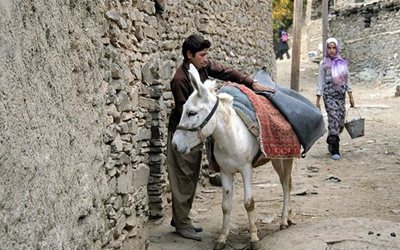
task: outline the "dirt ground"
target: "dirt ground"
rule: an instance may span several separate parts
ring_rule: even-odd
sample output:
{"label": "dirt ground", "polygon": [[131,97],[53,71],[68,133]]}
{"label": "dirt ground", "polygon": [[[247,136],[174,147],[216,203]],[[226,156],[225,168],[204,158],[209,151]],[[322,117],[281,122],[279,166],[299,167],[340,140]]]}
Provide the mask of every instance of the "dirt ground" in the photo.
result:
{"label": "dirt ground", "polygon": [[[381,86],[375,83],[361,84],[353,82],[353,93],[359,112],[365,119],[365,136],[352,140],[345,130],[341,136],[341,150],[342,158],[338,161],[331,160],[324,137],[317,141],[304,159],[297,159],[292,173],[293,183],[291,201],[292,217],[296,225],[279,232],[279,221],[282,204],[282,191],[278,177],[270,163],[255,169],[253,184],[259,235],[262,240],[262,249],[400,249],[400,132],[400,97],[394,97],[395,90],[394,86]],[[149,249],[154,250],[212,249],[222,223],[221,188],[213,186],[205,179],[199,183],[192,215],[193,220],[204,228],[201,242],[184,239],[175,234],[173,228],[169,226],[171,215],[171,204],[167,205],[166,217],[162,220],[150,222]],[[227,249],[249,249],[248,223],[243,201],[243,183],[240,175],[236,175],[235,180],[233,209],[231,219],[231,229]],[[303,58],[301,63],[300,92],[315,103],[315,82],[318,65]],[[290,60],[285,59],[277,61],[278,83],[286,87],[290,87]]]}

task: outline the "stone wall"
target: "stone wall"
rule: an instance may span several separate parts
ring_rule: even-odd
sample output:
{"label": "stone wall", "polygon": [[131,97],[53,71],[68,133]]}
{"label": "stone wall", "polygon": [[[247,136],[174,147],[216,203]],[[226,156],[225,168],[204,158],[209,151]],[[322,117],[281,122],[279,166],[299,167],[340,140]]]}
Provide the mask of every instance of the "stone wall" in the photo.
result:
{"label": "stone wall", "polygon": [[308,53],[306,52],[313,51],[318,52],[318,48],[320,45],[322,38],[322,0],[311,0],[307,2],[305,20],[302,35],[305,42],[303,46],[304,50],[301,51],[302,56]]}
{"label": "stone wall", "polygon": [[[400,56],[397,43],[400,38],[400,0],[393,1],[383,1],[344,10],[333,10],[329,25],[330,28],[329,33],[333,36],[337,37],[343,46],[343,55],[350,61],[350,71],[353,82],[373,83],[375,84],[393,86],[400,83]],[[348,26],[351,22],[351,27]]]}
{"label": "stone wall", "polygon": [[165,156],[166,127],[169,111],[173,104],[168,82],[182,59],[180,48],[183,39],[193,32],[202,33],[214,43],[209,57],[252,73],[263,66],[275,77],[275,63],[272,43],[271,0],[176,1],[150,0],[55,1],[34,0],[22,1],[2,0],[0,4],[0,244],[4,249],[145,249],[147,235],[146,222],[149,218],[158,218],[164,215],[166,187]]}
{"label": "stone wall", "polygon": [[307,2],[307,13],[306,11],[307,19],[309,20],[313,20],[322,18],[322,0],[310,0],[308,1]]}
{"label": "stone wall", "polygon": [[[338,38],[342,45],[342,55],[346,57],[350,63],[350,67],[351,81],[355,84],[362,82],[368,84],[368,83],[392,86],[399,84],[400,66],[399,52],[396,47],[396,43],[400,36],[399,0],[366,1],[336,1],[336,6],[330,6],[329,29],[329,35]],[[314,19],[315,13],[320,13],[320,0],[316,0],[307,3],[307,15],[305,27],[306,50],[301,52],[305,54],[311,51],[317,52],[317,56],[312,59],[317,61],[322,58],[322,18]]]}
{"label": "stone wall", "polygon": [[370,4],[372,3],[382,1],[380,0],[333,0],[337,3],[335,3],[335,7],[340,8],[349,8],[350,6],[353,7]]}

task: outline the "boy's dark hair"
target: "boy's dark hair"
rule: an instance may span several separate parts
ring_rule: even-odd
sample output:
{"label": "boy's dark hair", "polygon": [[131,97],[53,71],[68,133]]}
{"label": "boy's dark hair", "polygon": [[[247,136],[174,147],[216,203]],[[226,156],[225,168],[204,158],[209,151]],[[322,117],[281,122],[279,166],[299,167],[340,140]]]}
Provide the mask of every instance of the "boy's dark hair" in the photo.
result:
{"label": "boy's dark hair", "polygon": [[187,56],[187,52],[190,51],[194,56],[194,54],[207,48],[207,49],[211,47],[211,42],[208,40],[204,39],[201,35],[193,34],[188,37],[187,37],[183,43],[182,48],[182,53],[184,57],[184,59],[188,59]]}

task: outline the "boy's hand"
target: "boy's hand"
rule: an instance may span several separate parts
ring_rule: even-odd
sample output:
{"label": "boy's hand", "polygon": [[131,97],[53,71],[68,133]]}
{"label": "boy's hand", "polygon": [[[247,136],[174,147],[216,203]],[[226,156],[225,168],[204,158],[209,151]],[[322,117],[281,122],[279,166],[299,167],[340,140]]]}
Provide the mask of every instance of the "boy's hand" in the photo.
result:
{"label": "boy's hand", "polygon": [[253,91],[266,91],[274,93],[276,92],[276,90],[267,86],[259,84],[257,81],[254,81],[252,85]]}

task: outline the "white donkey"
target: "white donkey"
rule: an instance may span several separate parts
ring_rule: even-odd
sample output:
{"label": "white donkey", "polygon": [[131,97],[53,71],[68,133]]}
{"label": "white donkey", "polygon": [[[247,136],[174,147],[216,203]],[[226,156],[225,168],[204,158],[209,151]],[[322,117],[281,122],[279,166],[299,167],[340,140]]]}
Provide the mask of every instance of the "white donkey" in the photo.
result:
{"label": "white donkey", "polygon": [[[233,178],[235,173],[239,172],[242,176],[244,184],[244,205],[247,212],[250,226],[251,240],[251,247],[256,250],[259,246],[259,240],[255,223],[254,206],[254,201],[252,193],[252,162],[260,148],[257,138],[251,133],[233,108],[233,98],[230,94],[222,93],[215,95],[216,85],[215,81],[206,80],[203,85],[197,70],[193,65],[190,65],[189,73],[190,73],[194,90],[183,107],[183,111],[181,119],[173,138],[172,143],[176,150],[181,153],[189,153],[191,149],[200,144],[207,137],[212,136],[215,142],[214,152],[216,160],[221,169],[221,178],[223,190],[223,199],[222,203],[223,217],[223,223],[221,232],[213,249],[223,249],[226,245],[226,241],[229,234],[230,218],[232,204],[233,190]],[[283,189],[284,197],[280,228],[283,229],[293,224],[289,218],[289,203],[291,183],[291,175],[293,159],[271,159],[272,163],[279,176]]]}

